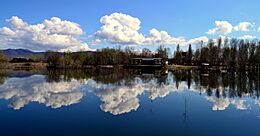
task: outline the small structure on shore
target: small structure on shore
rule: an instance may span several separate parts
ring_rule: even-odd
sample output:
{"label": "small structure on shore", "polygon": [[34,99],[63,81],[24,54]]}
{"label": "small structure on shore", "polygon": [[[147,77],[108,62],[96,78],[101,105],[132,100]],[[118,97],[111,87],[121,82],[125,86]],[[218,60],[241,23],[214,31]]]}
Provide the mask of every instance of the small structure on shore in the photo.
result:
{"label": "small structure on shore", "polygon": [[14,58],[9,62],[12,63],[22,63],[29,62],[33,62],[35,61],[29,58],[25,58],[21,57],[19,58]]}
{"label": "small structure on shore", "polygon": [[201,63],[201,69],[204,70],[208,70],[210,68],[210,64],[208,63]]}
{"label": "small structure on shore", "polygon": [[128,66],[133,67],[163,67],[164,64],[162,58],[129,58],[129,61]]}

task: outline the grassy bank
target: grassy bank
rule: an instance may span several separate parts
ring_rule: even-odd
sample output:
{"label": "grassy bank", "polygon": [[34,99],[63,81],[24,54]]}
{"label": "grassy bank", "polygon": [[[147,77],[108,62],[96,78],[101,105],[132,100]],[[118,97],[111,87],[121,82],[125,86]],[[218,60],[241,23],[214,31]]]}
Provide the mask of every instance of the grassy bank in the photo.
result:
{"label": "grassy bank", "polygon": [[196,69],[199,67],[197,66],[193,66],[179,65],[168,65],[166,68],[170,70],[187,70]]}
{"label": "grassy bank", "polygon": [[42,70],[46,69],[47,65],[47,63],[38,62],[36,63],[26,63],[28,62],[22,63],[11,63],[7,62],[5,63],[1,63],[0,65],[0,69],[4,69],[15,70],[25,69],[34,70]]}

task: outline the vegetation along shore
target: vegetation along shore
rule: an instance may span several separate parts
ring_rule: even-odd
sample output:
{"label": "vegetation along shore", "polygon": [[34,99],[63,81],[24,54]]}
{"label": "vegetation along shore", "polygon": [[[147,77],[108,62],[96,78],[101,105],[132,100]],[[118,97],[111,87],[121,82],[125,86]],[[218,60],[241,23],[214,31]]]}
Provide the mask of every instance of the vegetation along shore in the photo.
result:
{"label": "vegetation along shore", "polygon": [[[3,50],[0,53],[0,69],[18,69],[29,68],[34,69],[57,68],[71,68],[75,69],[90,68],[103,68],[126,67],[130,65],[130,58],[140,58],[134,60],[133,64],[140,65],[152,66],[158,64],[165,68],[172,69],[208,69],[241,70],[259,70],[260,64],[260,42],[257,40],[226,39],[219,39],[217,40],[211,40],[207,43],[202,42],[196,49],[192,49],[192,45],[188,45],[188,49],[185,51],[180,49],[179,44],[173,54],[170,49],[160,45],[155,52],[145,48],[140,52],[135,51],[133,47],[127,47],[123,49],[119,48],[105,48],[94,51],[80,52],[64,52],[48,51],[40,53],[27,55],[28,56],[20,55],[22,56],[16,55],[16,57],[10,57],[10,55]],[[145,58],[158,58],[156,59],[148,59],[151,61],[159,61],[154,63],[148,62]]]}

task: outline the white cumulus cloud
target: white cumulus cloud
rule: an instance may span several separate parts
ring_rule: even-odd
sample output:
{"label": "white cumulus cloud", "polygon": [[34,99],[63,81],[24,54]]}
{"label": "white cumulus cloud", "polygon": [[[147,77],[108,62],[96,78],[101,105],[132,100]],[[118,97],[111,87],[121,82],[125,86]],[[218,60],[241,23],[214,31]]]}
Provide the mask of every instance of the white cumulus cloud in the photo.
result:
{"label": "white cumulus cloud", "polygon": [[24,48],[33,50],[37,51],[54,50],[63,51],[68,50],[72,51],[85,50],[90,50],[87,44],[77,38],[84,34],[84,33],[79,24],[61,19],[57,17],[54,17],[49,20],[44,20],[41,24],[31,25],[16,16],[14,16],[6,20],[11,27],[4,27],[0,28],[0,41],[2,44],[3,48]]}
{"label": "white cumulus cloud", "polygon": [[7,27],[2,27],[4,28],[0,28],[0,34],[6,36],[14,36],[15,34],[15,32],[11,30],[11,29]]}
{"label": "white cumulus cloud", "polygon": [[254,39],[258,37],[250,35],[245,35],[238,38],[241,39]]}
{"label": "white cumulus cloud", "polygon": [[185,39],[181,38],[182,37],[178,38],[172,37],[172,36],[167,33],[169,32],[164,31],[160,31],[154,28],[152,29],[151,29],[148,37],[146,37],[143,43],[144,44],[156,45],[165,44],[169,44],[167,45],[174,44],[181,44],[181,45],[185,44]]}
{"label": "white cumulus cloud", "polygon": [[254,24],[249,22],[241,22],[236,26],[235,25],[234,30],[237,31],[249,31],[249,28],[254,26]]}
{"label": "white cumulus cloud", "polygon": [[141,44],[144,40],[145,39],[143,35],[137,31],[141,28],[140,27],[141,22],[138,18],[132,17],[132,16],[120,13],[112,13],[114,14],[103,16],[100,20],[100,22],[104,24],[96,33],[97,36],[105,39],[112,43],[129,44]]}
{"label": "white cumulus cloud", "polygon": [[189,44],[200,44],[202,42],[206,43],[210,40],[205,36],[200,36],[202,37],[196,37],[198,38],[191,39],[186,42],[187,46]]}
{"label": "white cumulus cloud", "polygon": [[[175,37],[171,35],[166,31],[162,31],[155,28],[152,28],[147,36],[146,36],[140,32],[139,31],[141,27],[141,21],[137,18],[126,14],[120,13],[114,13],[112,14],[103,16],[100,20],[101,23],[104,24],[95,34],[95,36],[99,39],[101,39],[107,41],[111,43],[125,45],[163,45],[161,44],[170,45],[177,45],[175,44],[185,45],[188,43],[195,43],[199,40],[203,40],[203,41],[207,38],[203,37],[198,38],[190,41],[186,41],[183,37]],[[97,43],[95,41],[95,39],[93,43]]]}
{"label": "white cumulus cloud", "polygon": [[102,41],[100,39],[96,39],[92,41],[91,45],[97,45],[101,43]]}
{"label": "white cumulus cloud", "polygon": [[211,35],[215,34],[223,34],[225,35],[232,32],[233,27],[232,24],[231,24],[227,21],[215,21],[215,23],[216,27],[211,29],[206,33]]}

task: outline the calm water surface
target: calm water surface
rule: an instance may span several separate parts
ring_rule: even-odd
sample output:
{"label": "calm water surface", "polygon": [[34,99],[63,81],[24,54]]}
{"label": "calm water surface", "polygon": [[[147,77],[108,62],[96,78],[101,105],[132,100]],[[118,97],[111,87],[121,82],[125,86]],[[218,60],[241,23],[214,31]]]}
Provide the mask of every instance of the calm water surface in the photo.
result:
{"label": "calm water surface", "polygon": [[58,71],[57,70],[34,72],[18,71],[0,71],[0,135],[6,136],[13,135],[36,136],[56,135],[80,136],[92,135],[169,135],[235,135],[260,136],[260,76],[254,72],[238,73],[230,73],[212,72],[205,74],[198,71],[172,71],[142,70],[114,70],[104,69],[95,71],[91,70],[77,71],[68,70]]}

